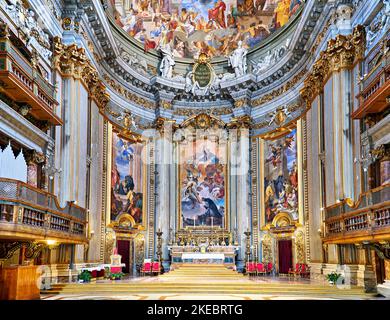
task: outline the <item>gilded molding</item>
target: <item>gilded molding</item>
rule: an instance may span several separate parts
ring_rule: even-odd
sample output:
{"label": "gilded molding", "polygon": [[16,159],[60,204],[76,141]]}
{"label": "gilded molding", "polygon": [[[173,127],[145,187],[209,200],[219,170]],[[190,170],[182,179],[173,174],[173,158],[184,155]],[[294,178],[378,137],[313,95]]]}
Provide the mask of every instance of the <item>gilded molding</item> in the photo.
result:
{"label": "gilded molding", "polygon": [[191,117],[185,120],[180,126],[182,128],[188,127],[192,127],[196,129],[205,130],[215,127],[223,128],[225,127],[225,123],[221,120],[211,115],[205,113],[201,113],[199,114]]}
{"label": "gilded molding", "polygon": [[[200,113],[205,112],[205,108],[189,108],[187,109],[182,108],[174,110],[173,114],[180,116],[184,116],[188,117],[199,114]],[[214,109],[209,113],[216,116],[232,114],[233,113],[233,109],[229,107],[221,107],[223,108]]]}
{"label": "gilded molding", "polygon": [[364,54],[366,45],[365,28],[361,25],[357,25],[354,29],[352,34],[346,36],[344,35],[337,35],[335,39],[328,40],[327,49],[320,53],[320,57],[314,64],[312,70],[304,82],[304,86],[301,90],[301,96],[309,107],[310,106],[315,97],[321,92],[326,81],[332,73],[345,69],[352,69],[356,63],[364,59]]}
{"label": "gilded molding", "polygon": [[251,129],[253,124],[253,121],[251,117],[247,115],[243,115],[243,116],[233,118],[231,122],[227,124],[227,127],[230,129]]}
{"label": "gilded molding", "polygon": [[272,92],[252,101],[251,104],[252,107],[255,107],[271,101],[289,90],[294,86],[304,77],[307,72],[307,68],[304,68],[289,81],[284,85],[281,87],[272,91]]}
{"label": "gilded molding", "polygon": [[106,87],[100,79],[99,74],[85,54],[84,48],[77,47],[77,44],[65,45],[63,44],[61,38],[55,37],[53,40],[53,67],[60,73],[62,77],[71,77],[75,79],[78,79],[84,84],[90,95],[96,102],[100,110],[103,110],[109,101],[109,95],[106,91]]}
{"label": "gilded molding", "polygon": [[120,85],[108,75],[107,74],[103,74],[103,79],[105,80],[109,87],[110,87],[115,91],[128,100],[144,108],[153,110],[157,107],[156,106],[155,102],[149,101],[127,90],[121,85]]}

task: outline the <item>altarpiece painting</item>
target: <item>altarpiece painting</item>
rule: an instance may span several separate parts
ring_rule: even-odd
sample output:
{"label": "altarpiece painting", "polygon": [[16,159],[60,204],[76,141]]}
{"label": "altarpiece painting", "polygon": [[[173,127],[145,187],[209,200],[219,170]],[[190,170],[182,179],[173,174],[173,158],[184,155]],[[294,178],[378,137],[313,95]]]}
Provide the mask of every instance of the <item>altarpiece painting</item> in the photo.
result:
{"label": "altarpiece painting", "polygon": [[113,133],[112,142],[113,147],[112,152],[111,191],[111,220],[116,222],[121,215],[126,214],[134,219],[134,224],[142,224],[143,220],[143,212],[144,208],[143,203],[145,191],[143,178],[145,173],[142,161],[143,144],[130,142],[120,137],[115,133]]}

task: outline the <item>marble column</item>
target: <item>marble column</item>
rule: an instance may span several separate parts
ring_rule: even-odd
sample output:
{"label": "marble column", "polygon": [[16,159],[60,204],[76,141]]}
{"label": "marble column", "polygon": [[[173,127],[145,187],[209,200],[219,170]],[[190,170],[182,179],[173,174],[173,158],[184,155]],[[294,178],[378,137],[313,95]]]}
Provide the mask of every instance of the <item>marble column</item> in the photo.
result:
{"label": "marble column", "polygon": [[[170,264],[168,246],[172,214],[175,212],[175,207],[171,200],[171,185],[176,183],[172,180],[171,176],[174,165],[173,156],[172,133],[172,129],[174,121],[171,121],[160,117],[160,124],[158,128],[159,136],[156,142],[156,210],[156,230],[162,230],[162,253],[163,265],[165,269],[169,269]],[[154,244],[158,244],[156,240]]]}
{"label": "marble column", "polygon": [[87,123],[88,107],[88,92],[79,79],[76,79],[72,76],[62,78],[62,102],[63,118],[64,124],[62,128],[61,139],[59,145],[62,149],[61,166],[62,170],[61,175],[61,187],[59,191],[63,207],[67,201],[75,201],[80,207],[85,207],[85,193],[87,150],[87,126],[83,125]]}
{"label": "marble column", "polygon": [[338,133],[341,137],[341,143],[343,152],[342,167],[342,172],[343,198],[355,199],[354,189],[354,185],[353,146],[353,121],[351,117],[352,111],[352,84],[351,77],[352,79],[351,71],[347,69],[342,69],[340,73],[340,89],[339,91],[343,93],[341,96],[341,103],[340,107],[342,116],[341,121],[341,131]]}
{"label": "marble column", "polygon": [[[245,123],[244,119],[237,119],[240,123],[240,125],[234,128],[231,137],[231,173],[231,180],[235,181],[234,189],[231,188],[232,193],[236,193],[236,201],[237,207],[232,209],[233,215],[236,211],[238,240],[240,248],[238,256],[238,268],[242,269],[245,259],[246,236],[245,236],[244,232],[248,231],[252,232],[251,212],[249,196],[251,191],[250,188],[250,174],[249,170],[250,166],[250,143],[249,134],[250,136],[249,126]],[[235,139],[234,135],[236,135],[236,139]]]}

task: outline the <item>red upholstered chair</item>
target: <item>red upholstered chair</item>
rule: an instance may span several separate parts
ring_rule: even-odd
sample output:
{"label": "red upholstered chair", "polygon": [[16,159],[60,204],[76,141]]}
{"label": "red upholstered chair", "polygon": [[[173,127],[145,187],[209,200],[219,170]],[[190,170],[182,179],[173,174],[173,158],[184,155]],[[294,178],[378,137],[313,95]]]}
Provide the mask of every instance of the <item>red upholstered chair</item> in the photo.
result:
{"label": "red upholstered chair", "polygon": [[305,277],[309,278],[310,276],[310,267],[308,265],[304,264],[302,264],[301,272],[301,276],[307,278]]}
{"label": "red upholstered chair", "polygon": [[300,274],[301,266],[299,263],[296,263],[295,270],[294,268],[290,268],[288,273],[290,277],[291,276],[295,276]]}
{"label": "red upholstered chair", "polygon": [[153,262],[152,267],[152,273],[155,274],[159,274],[160,272],[160,263],[158,262]]}
{"label": "red upholstered chair", "polygon": [[267,265],[266,269],[266,273],[268,274],[272,274],[271,273],[273,269],[273,263],[269,262]]}
{"label": "red upholstered chair", "polygon": [[248,262],[247,265],[247,270],[246,268],[247,273],[251,276],[251,275],[255,275],[256,273],[256,264],[253,262]]}
{"label": "red upholstered chair", "polygon": [[257,263],[257,275],[264,275],[266,274],[266,270],[264,264],[262,263]]}
{"label": "red upholstered chair", "polygon": [[146,274],[151,273],[151,269],[152,265],[150,262],[145,262],[147,263],[144,263],[141,269],[141,275],[145,275]]}

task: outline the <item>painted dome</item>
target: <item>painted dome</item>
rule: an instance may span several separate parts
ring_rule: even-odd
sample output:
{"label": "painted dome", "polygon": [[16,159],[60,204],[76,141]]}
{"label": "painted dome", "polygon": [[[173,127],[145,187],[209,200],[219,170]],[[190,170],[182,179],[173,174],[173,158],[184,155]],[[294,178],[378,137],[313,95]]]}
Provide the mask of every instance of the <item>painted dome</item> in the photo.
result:
{"label": "painted dome", "polygon": [[201,52],[211,57],[226,56],[235,49],[239,40],[243,41],[244,45],[248,48],[254,47],[271,34],[285,25],[297,12],[304,1],[300,0],[177,0],[154,0],[150,1],[136,0],[111,0],[112,8],[116,23],[129,35],[143,44],[145,51],[156,49],[169,43],[175,57],[182,58],[197,58]]}

